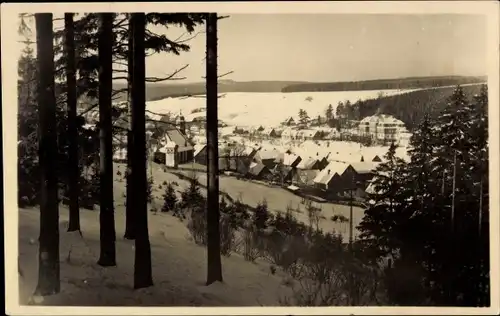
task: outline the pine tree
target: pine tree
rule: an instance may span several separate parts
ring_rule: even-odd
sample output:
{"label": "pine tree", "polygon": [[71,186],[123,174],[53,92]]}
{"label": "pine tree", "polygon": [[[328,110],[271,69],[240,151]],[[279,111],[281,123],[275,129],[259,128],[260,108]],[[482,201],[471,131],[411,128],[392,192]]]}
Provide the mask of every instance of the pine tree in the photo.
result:
{"label": "pine tree", "polygon": [[333,118],[334,114],[333,116],[333,108],[331,104],[329,104],[325,112],[325,115],[328,122],[330,122]]}
{"label": "pine tree", "polygon": [[146,104],[145,86],[146,82],[145,78],[145,45],[146,17],[144,13],[133,13],[131,19],[131,30],[133,34],[133,49],[131,53],[133,54],[133,84],[131,93],[132,97],[132,110],[131,117],[132,123],[133,143],[132,164],[134,188],[137,192],[134,192],[135,232],[135,253],[134,276],[134,289],[138,289],[153,286],[150,242],[149,241],[147,204],[147,187],[146,142],[146,132],[145,128],[146,122],[145,116]]}
{"label": "pine tree", "polygon": [[254,211],[253,218],[253,223],[255,227],[258,231],[260,231],[266,228],[269,220],[270,218],[270,214],[268,210],[267,200],[266,202],[265,198],[261,203],[260,201]]}
{"label": "pine tree", "polygon": [[175,190],[170,182],[167,186],[165,192],[163,196],[164,202],[164,204],[161,211],[164,212],[174,211],[177,205],[177,197],[175,193]]}
{"label": "pine tree", "polygon": [[116,236],[114,218],[113,191],[112,135],[112,119],[111,115],[112,107],[112,51],[113,35],[112,31],[113,15],[109,13],[99,14],[98,49],[100,67],[99,70],[99,119],[100,141],[100,228],[100,235],[101,249],[98,264],[102,266],[116,266],[116,251],[115,246]]}
{"label": "pine tree", "polygon": [[394,222],[402,205],[405,201],[401,194],[404,182],[404,161],[396,156],[396,145],[392,142],[388,151],[384,157],[384,162],[378,165],[375,170],[372,185],[375,192],[369,195],[369,199],[373,201],[366,211],[363,219],[358,228],[361,232],[360,237],[365,244],[378,256],[390,254],[398,247],[399,229]]}
{"label": "pine tree", "polygon": [[310,119],[306,111],[302,109],[300,109],[299,112],[299,122],[302,126],[306,126]]}
{"label": "pine tree", "polygon": [[57,149],[56,108],[54,70],[53,27],[53,15],[49,13],[36,13],[35,17],[36,25],[37,47],[38,106],[40,130],[39,145],[39,160],[41,175],[40,200],[40,225],[39,248],[39,264],[38,283],[34,295],[52,295],[60,292],[59,236],[58,182],[57,175],[54,171],[56,169]]}
{"label": "pine tree", "polygon": [[77,110],[76,71],[74,31],[73,13],[65,13],[64,19],[65,21],[65,52],[67,60],[66,70],[67,102],[68,120],[67,124],[68,128],[68,158],[69,179],[68,183],[69,191],[69,199],[70,203],[69,208],[69,218],[68,231],[80,231],[79,198],[79,187],[80,171],[78,157],[78,149]]}
{"label": "pine tree", "polygon": [[219,200],[218,157],[218,116],[217,108],[218,98],[217,89],[218,85],[217,62],[217,40],[217,22],[218,18],[216,13],[208,13],[206,19],[206,66],[207,118],[207,156],[208,160],[207,177],[207,214],[206,218],[207,228],[207,280],[206,284],[209,285],[217,281],[222,282],[222,275],[220,243],[220,221]]}

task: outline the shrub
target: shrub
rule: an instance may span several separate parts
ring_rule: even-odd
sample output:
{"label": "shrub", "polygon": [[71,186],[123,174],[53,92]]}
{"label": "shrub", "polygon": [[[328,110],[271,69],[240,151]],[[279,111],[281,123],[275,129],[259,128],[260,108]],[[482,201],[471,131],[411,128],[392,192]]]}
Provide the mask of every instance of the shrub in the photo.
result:
{"label": "shrub", "polygon": [[152,191],[154,183],[153,177],[148,177],[147,182],[146,190],[147,202],[150,203],[152,202],[153,198]]}
{"label": "shrub", "polygon": [[200,207],[191,208],[191,212],[187,227],[195,243],[199,245],[207,245],[207,235],[206,218],[204,209]]}
{"label": "shrub", "polygon": [[177,203],[177,197],[174,189],[172,185],[168,184],[165,190],[165,192],[163,196],[164,202],[163,206],[161,210],[163,212],[173,211],[176,209]]}
{"label": "shrub", "polygon": [[227,214],[233,227],[237,228],[241,228],[245,227],[246,223],[250,219],[250,215],[248,211],[248,207],[239,200],[239,199],[231,205],[227,205],[224,198],[223,200],[226,207],[221,208],[221,213],[223,212]]}
{"label": "shrub", "polygon": [[248,261],[253,262],[262,256],[262,235],[259,231],[255,230],[253,226],[249,226],[242,231],[243,253],[244,259]]}
{"label": "shrub", "polygon": [[[188,222],[187,227],[195,243],[203,246],[207,245],[207,235],[206,212],[204,207],[198,207],[191,209],[191,215]],[[237,245],[236,240],[236,228],[231,223],[228,215],[222,215],[220,222],[220,250],[222,255],[229,257],[235,249]]]}
{"label": "shrub", "polygon": [[236,228],[232,224],[229,216],[225,214],[221,216],[220,225],[220,238],[221,246],[220,250],[222,255],[229,257],[234,250],[235,252],[236,244]]}
{"label": "shrub", "polygon": [[268,210],[267,201],[264,199],[263,201],[259,203],[254,211],[253,216],[253,224],[257,230],[263,230],[268,227],[268,222],[271,216]]}

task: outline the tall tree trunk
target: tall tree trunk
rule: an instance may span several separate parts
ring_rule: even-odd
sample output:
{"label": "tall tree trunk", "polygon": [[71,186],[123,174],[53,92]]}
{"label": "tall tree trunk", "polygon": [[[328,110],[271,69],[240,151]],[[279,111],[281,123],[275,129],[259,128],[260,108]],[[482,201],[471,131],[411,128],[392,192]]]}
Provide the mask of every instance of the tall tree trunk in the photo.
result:
{"label": "tall tree trunk", "polygon": [[206,28],[206,82],[207,104],[206,112],[207,114],[206,123],[207,139],[207,156],[208,160],[207,169],[207,280],[206,284],[209,285],[217,281],[223,282],[222,274],[221,259],[220,252],[219,201],[218,164],[218,101],[217,48],[217,14],[213,13],[207,14]]}
{"label": "tall tree trunk", "polygon": [[134,144],[134,149],[132,155],[132,163],[134,190],[134,201],[135,241],[134,289],[149,287],[153,285],[152,275],[151,256],[148,228],[147,199],[146,189],[147,187],[146,154],[145,105],[145,30],[146,22],[144,13],[133,13],[131,20],[131,27],[133,34],[133,74],[132,97],[132,129]]}
{"label": "tall tree trunk", "polygon": [[116,255],[115,244],[116,238],[114,218],[113,193],[113,174],[112,151],[112,119],[111,115],[112,107],[112,52],[113,36],[112,32],[113,16],[111,13],[101,13],[99,19],[98,41],[99,67],[99,114],[100,136],[100,249],[100,257],[97,263],[102,266],[116,266]]}
{"label": "tall tree trunk", "polygon": [[135,231],[134,210],[133,204],[135,200],[131,197],[135,191],[133,187],[132,174],[133,171],[132,166],[133,140],[131,118],[132,108],[131,110],[132,98],[133,74],[133,45],[132,22],[130,17],[129,19],[128,48],[128,60],[127,64],[128,68],[128,79],[127,77],[128,85],[128,118],[129,122],[127,132],[127,166],[126,189],[126,224],[124,238],[131,240],[135,239]]}
{"label": "tall tree trunk", "polygon": [[67,60],[66,71],[67,83],[67,104],[68,126],[68,143],[69,159],[68,164],[69,168],[69,219],[68,232],[80,230],[79,201],[79,179],[80,175],[78,155],[78,134],[76,121],[77,117],[76,82],[75,50],[74,31],[73,13],[65,13],[65,52]]}
{"label": "tall tree trunk", "polygon": [[52,295],[60,292],[59,236],[58,184],[56,169],[56,163],[58,151],[57,144],[56,117],[56,108],[54,70],[53,29],[52,14],[51,13],[35,14],[36,25],[38,76],[38,95],[39,123],[39,161],[41,173],[40,204],[39,264],[38,283],[35,291],[35,295]]}

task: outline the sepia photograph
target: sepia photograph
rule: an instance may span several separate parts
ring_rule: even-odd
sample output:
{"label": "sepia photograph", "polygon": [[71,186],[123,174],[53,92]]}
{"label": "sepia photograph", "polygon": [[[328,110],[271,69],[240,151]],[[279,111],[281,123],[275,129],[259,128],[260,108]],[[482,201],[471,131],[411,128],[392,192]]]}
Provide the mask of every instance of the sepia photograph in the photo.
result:
{"label": "sepia photograph", "polygon": [[254,315],[361,314],[498,314],[498,271],[499,229],[498,4],[494,1],[361,3],[351,2],[108,3],[83,4],[2,4],[2,62],[6,312],[13,315],[140,314]]}

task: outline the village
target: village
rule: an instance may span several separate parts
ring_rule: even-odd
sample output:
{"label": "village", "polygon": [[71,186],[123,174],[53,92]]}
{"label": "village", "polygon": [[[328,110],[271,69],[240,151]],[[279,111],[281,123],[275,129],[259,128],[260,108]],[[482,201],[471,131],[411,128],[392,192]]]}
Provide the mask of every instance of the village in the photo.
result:
{"label": "village", "polygon": [[[319,203],[327,202],[345,204],[350,202],[363,207],[367,194],[374,190],[370,185],[375,169],[383,160],[389,145],[394,142],[398,146],[397,155],[403,159],[407,159],[406,146],[411,135],[402,121],[386,114],[377,114],[350,124],[351,128],[340,129],[328,127],[320,118],[309,120],[306,124],[290,117],[276,127],[252,126],[230,126],[219,120],[219,144],[218,165],[221,176],[233,177],[240,181],[249,181],[273,187],[281,187],[303,198]],[[185,117],[180,113],[174,119],[150,115],[150,120],[147,124],[148,143],[150,162],[163,166],[168,170],[192,171],[199,172],[206,171],[207,161],[207,153],[204,117],[193,115]],[[127,156],[126,135],[115,137],[114,162],[125,162]]]}

